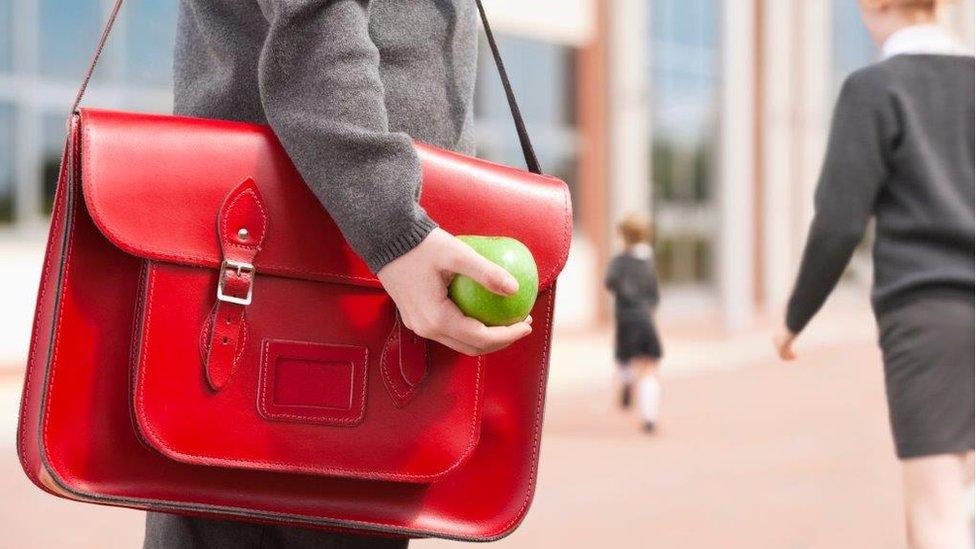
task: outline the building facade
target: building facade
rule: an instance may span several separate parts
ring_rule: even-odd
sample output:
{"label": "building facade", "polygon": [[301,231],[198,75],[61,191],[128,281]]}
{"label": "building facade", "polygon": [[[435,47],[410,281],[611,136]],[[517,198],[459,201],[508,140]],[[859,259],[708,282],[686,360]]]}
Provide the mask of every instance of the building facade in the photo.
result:
{"label": "building facade", "polygon": [[[589,248],[587,258],[599,267],[615,249],[613,222],[632,210],[649,212],[656,223],[656,263],[666,285],[661,308],[671,317],[713,317],[730,331],[746,328],[760,318],[780,314],[790,290],[812,212],[814,189],[825,145],[831,109],[844,77],[877,59],[878,54],[859,18],[857,0],[747,0],[595,0],[597,31],[585,48],[598,50],[607,61],[605,152],[597,156],[605,163],[598,177],[582,182],[599,190],[581,196],[599,195],[596,200],[577,202],[577,212],[584,222],[576,245]],[[966,0],[950,5],[943,21],[972,52],[974,36],[974,2]],[[846,280],[865,289],[871,282],[867,241],[856,255]],[[593,284],[598,304],[587,319],[604,320],[607,307],[597,284]]]}
{"label": "building facade", "polygon": [[[569,183],[575,201],[575,237],[570,259],[559,286],[558,323],[568,330],[598,326],[607,319],[608,301],[601,284],[603,266],[615,250],[614,221],[632,211],[652,213],[656,229],[656,259],[664,285],[664,309],[669,315],[718,317],[730,330],[747,326],[760,315],[778,312],[787,296],[812,209],[812,191],[824,145],[830,107],[844,76],[873,60],[876,53],[857,17],[856,0],[540,0],[485,0],[517,95],[544,168]],[[41,250],[50,210],[66,112],[112,0],[0,0],[0,250]],[[171,107],[171,65],[177,1],[128,0],[90,88],[86,104],[166,113]],[[475,102],[480,156],[519,166],[522,162],[503,94],[484,47]],[[973,39],[973,0],[965,0],[954,7],[949,23],[971,47]],[[851,280],[865,284],[864,261],[855,261]]]}

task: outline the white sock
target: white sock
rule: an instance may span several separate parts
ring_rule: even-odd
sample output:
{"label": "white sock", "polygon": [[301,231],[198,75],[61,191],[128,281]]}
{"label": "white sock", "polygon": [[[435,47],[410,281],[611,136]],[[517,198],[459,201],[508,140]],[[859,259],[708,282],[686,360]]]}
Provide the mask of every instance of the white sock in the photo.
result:
{"label": "white sock", "polygon": [[660,384],[656,376],[651,375],[647,375],[642,378],[638,384],[637,395],[638,410],[641,420],[645,422],[656,423],[659,417],[661,390]]}
{"label": "white sock", "polygon": [[635,375],[634,368],[629,365],[623,365],[617,367],[617,375],[620,382],[626,385],[631,385],[634,381]]}

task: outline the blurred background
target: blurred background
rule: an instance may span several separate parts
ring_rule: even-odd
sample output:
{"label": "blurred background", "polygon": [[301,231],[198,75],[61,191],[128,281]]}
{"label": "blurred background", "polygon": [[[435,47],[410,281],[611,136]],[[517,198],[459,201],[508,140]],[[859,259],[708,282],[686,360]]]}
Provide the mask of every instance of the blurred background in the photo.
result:
{"label": "blurred background", "polygon": [[[575,205],[574,244],[561,279],[540,481],[535,505],[523,527],[499,545],[506,547],[854,547],[903,547],[898,473],[888,431],[874,324],[866,303],[871,271],[864,243],[837,293],[800,342],[801,362],[785,366],[774,362],[769,339],[789,291],[812,210],[812,196],[833,101],[845,76],[878,58],[851,0],[484,0],[543,168],[570,183]],[[110,0],[0,0],[0,325],[0,528],[11,547],[135,547],[141,538],[141,513],[60,502],[31,488],[14,457],[13,434],[34,301],[68,108],[110,5]],[[640,435],[633,420],[614,409],[608,297],[601,283],[604,266],[615,250],[614,225],[624,214],[651,213],[656,227],[655,255],[664,290],[659,322],[664,338],[664,414],[659,435]],[[164,113],[171,109],[171,67],[177,1],[128,0],[90,88],[87,105]],[[515,165],[522,162],[500,83],[484,46],[476,98],[479,156]],[[963,0],[950,8],[944,21],[971,50],[974,38],[974,1]],[[447,545],[440,542],[417,542],[418,547]]]}

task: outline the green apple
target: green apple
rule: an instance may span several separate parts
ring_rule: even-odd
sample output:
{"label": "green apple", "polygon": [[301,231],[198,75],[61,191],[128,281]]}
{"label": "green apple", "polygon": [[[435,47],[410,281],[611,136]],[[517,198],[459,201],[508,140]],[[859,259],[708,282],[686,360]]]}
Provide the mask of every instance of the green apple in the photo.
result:
{"label": "green apple", "polygon": [[493,293],[466,275],[455,275],[449,286],[449,297],[466,316],[474,318],[489,326],[507,326],[524,320],[533,308],[537,297],[539,281],[537,267],[533,256],[529,249],[519,241],[509,237],[464,235],[457,237],[485,258],[502,267],[512,274],[519,284],[519,289],[515,294],[504,296]]}

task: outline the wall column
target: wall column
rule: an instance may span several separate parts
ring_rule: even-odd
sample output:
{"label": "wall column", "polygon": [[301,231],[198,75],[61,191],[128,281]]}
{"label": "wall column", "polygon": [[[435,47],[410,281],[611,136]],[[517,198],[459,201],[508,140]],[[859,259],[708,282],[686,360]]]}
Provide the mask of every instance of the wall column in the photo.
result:
{"label": "wall column", "polygon": [[718,204],[720,219],[718,238],[718,278],[721,309],[727,329],[738,329],[746,326],[752,319],[755,307],[754,294],[755,187],[754,182],[755,114],[755,44],[754,33],[756,5],[752,2],[734,2],[727,0],[723,3],[721,57],[722,83],[720,93],[720,130],[718,164],[719,183]]}
{"label": "wall column", "polygon": [[791,218],[793,195],[791,140],[794,134],[793,97],[794,90],[791,84],[792,65],[797,54],[793,26],[794,0],[764,0],[763,54],[765,62],[762,68],[761,80],[763,99],[762,157],[760,169],[763,174],[763,231],[761,243],[763,250],[764,309],[771,314],[778,312],[790,289],[790,281],[793,271],[793,242]]}
{"label": "wall column", "polygon": [[[17,226],[30,229],[43,225],[46,221],[41,212],[42,200],[41,183],[37,168],[40,163],[40,140],[37,111],[33,96],[21,85],[14,85],[15,98],[11,103],[14,108],[15,143],[13,168],[14,180],[13,190],[14,204],[14,214]],[[17,31],[13,33],[13,64],[14,74],[30,77],[37,74],[39,57],[38,42],[38,8],[35,2],[28,0],[15,0],[12,5],[12,21],[17,22]]]}
{"label": "wall column", "polygon": [[830,27],[830,2],[807,2],[803,0],[763,0],[764,18],[764,63],[760,80],[763,97],[762,156],[759,168],[763,174],[763,230],[760,243],[763,248],[764,311],[775,316],[781,315],[792,285],[813,210],[813,195],[825,144],[830,105]]}
{"label": "wall column", "polygon": [[649,214],[651,202],[650,167],[650,125],[649,62],[648,58],[649,30],[648,2],[644,0],[615,0],[610,3],[608,42],[609,52],[609,115],[610,119],[609,136],[608,168],[610,188],[609,222],[612,227],[621,217],[632,212]]}
{"label": "wall column", "polygon": [[578,204],[574,205],[574,215],[580,231],[574,240],[573,251],[579,253],[586,264],[587,273],[582,276],[581,284],[586,284],[588,292],[584,294],[593,301],[588,308],[592,312],[592,324],[603,325],[609,320],[608,301],[600,283],[609,252],[607,226],[608,182],[607,152],[608,116],[607,80],[609,76],[607,42],[607,21],[610,0],[594,0],[591,8],[592,28],[590,40],[580,47],[576,57],[578,91],[576,101],[580,139],[578,158]]}

